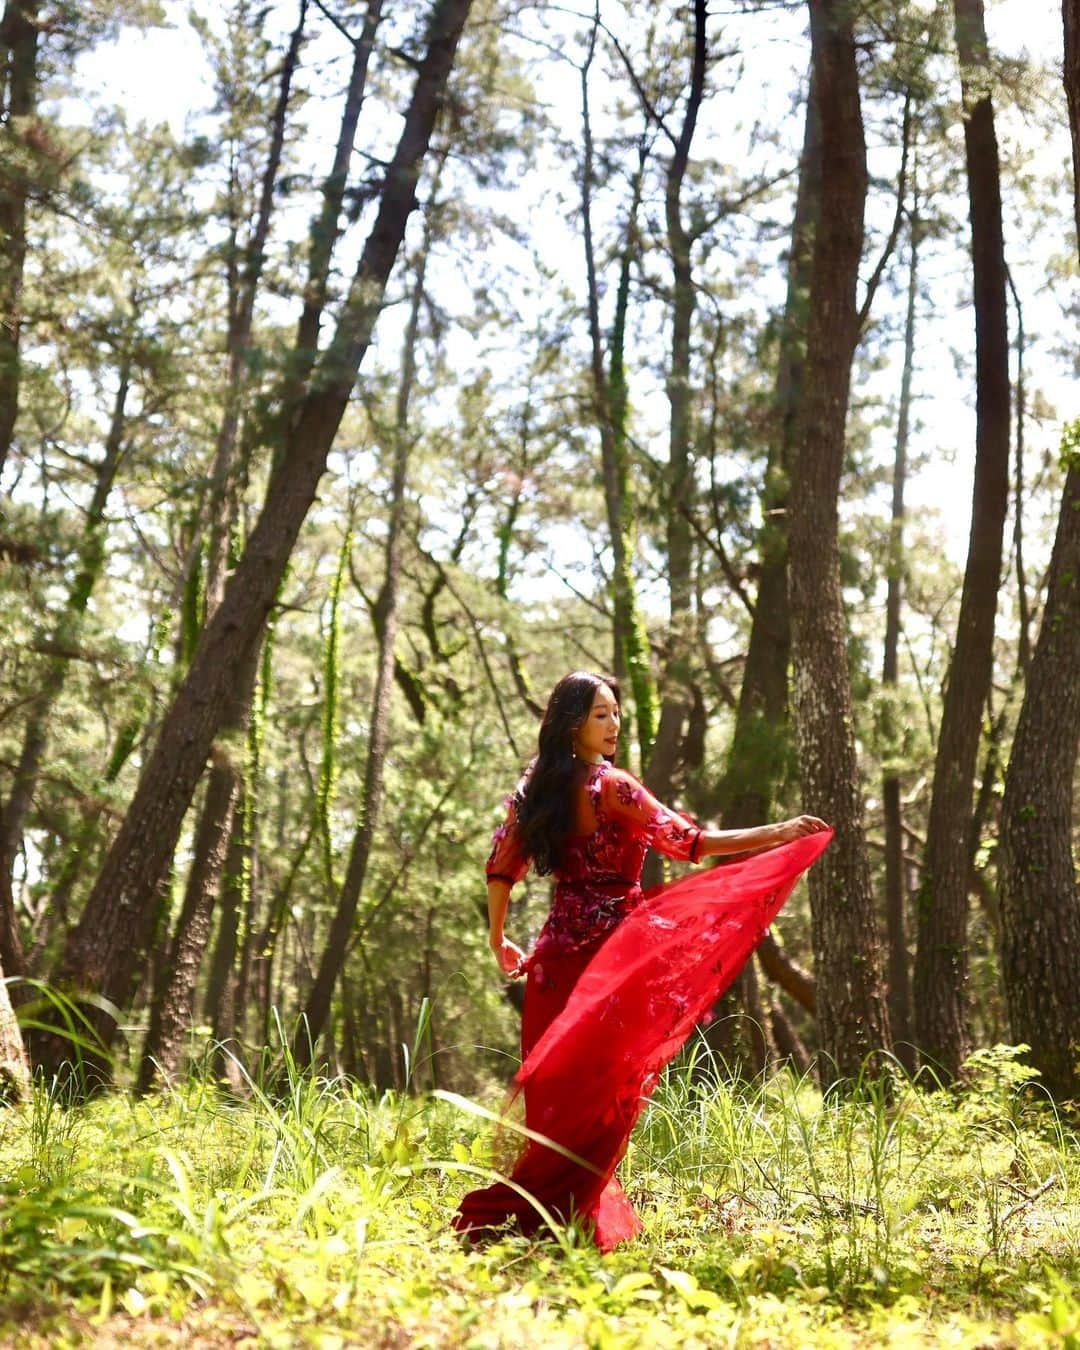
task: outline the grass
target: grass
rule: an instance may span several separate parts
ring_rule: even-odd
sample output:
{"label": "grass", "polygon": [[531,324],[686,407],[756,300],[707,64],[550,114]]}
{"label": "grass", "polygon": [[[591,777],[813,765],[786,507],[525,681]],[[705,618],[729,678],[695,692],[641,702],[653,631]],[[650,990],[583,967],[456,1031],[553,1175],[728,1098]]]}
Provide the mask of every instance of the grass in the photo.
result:
{"label": "grass", "polygon": [[13,1346],[119,1345],[248,1346],[594,1346],[1051,1346],[1080,1350],[1080,1158],[1075,1131],[1033,1088],[1013,1051],[1000,1048],[976,1056],[965,1091],[933,1094],[902,1080],[889,1095],[869,1086],[852,1100],[824,1100],[812,1081],[785,1075],[750,1084],[722,1084],[693,1052],[670,1069],[643,1118],[621,1172],[647,1223],[642,1239],[603,1257],[571,1229],[536,1242],[510,1236],[480,1251],[465,1249],[447,1227],[459,1194],[488,1171],[489,1126],[447,1098],[374,1094],[357,1083],[287,1070],[274,1093],[254,1081],[245,1100],[227,1096],[202,1079],[144,1100],[117,1093],[74,1108],[41,1083],[28,1104],[0,1114],[0,1342]]}

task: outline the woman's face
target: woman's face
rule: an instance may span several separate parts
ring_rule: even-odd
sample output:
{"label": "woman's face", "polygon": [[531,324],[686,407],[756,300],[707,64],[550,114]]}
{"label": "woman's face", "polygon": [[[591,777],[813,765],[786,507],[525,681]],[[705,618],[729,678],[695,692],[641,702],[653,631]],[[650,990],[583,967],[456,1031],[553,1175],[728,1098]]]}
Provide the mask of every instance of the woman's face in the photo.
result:
{"label": "woman's face", "polygon": [[602,758],[614,756],[620,727],[620,716],[618,704],[611,690],[605,685],[599,685],[596,691],[591,709],[583,723],[574,732],[574,751],[581,758],[597,764]]}

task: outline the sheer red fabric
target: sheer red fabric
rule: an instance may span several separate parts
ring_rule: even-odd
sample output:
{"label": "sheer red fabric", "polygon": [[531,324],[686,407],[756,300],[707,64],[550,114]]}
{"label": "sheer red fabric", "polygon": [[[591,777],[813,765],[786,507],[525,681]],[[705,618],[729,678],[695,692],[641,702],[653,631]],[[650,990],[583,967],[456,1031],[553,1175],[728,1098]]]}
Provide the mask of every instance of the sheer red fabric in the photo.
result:
{"label": "sheer red fabric", "polygon": [[[476,1237],[512,1221],[526,1234],[544,1224],[543,1209],[562,1222],[582,1219],[603,1251],[641,1231],[640,1220],[614,1175],[633,1127],[663,1069],[737,974],[801,876],[833,838],[828,830],[717,868],[708,868],[643,894],[637,880],[649,845],[675,858],[696,859],[701,831],[691,820],[660,805],[634,777],[605,763],[594,767],[583,784],[582,822],[594,821],[593,831],[575,836],[558,871],[553,907],[530,956],[522,1028],[522,1066],[515,1078],[511,1097],[524,1096],[525,1126],[559,1147],[531,1139],[524,1146],[508,1180],[467,1194],[453,1220],[455,1228]],[[509,800],[507,820],[496,833],[487,874],[520,880],[527,867],[513,839],[517,795]]]}

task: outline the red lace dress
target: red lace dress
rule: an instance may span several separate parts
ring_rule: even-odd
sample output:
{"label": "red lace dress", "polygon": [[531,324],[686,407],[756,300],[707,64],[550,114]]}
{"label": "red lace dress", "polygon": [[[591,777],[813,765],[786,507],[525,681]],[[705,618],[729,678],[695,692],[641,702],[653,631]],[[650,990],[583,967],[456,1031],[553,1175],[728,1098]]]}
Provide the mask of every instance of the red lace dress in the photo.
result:
{"label": "red lace dress", "polygon": [[[525,966],[528,974],[522,1023],[522,1066],[515,1078],[511,1098],[524,1094],[525,1126],[559,1147],[529,1138],[507,1180],[466,1194],[452,1223],[458,1230],[479,1236],[513,1219],[521,1232],[532,1232],[548,1220],[583,1219],[603,1251],[641,1231],[641,1222],[614,1174],[636,1121],[663,1068],[738,973],[804,871],[821,853],[833,835],[825,831],[643,892],[638,880],[649,846],[674,859],[696,861],[702,832],[692,820],[663,806],[631,774],[604,762],[587,768],[576,806],[580,832],[570,837],[557,872],[553,906]],[[515,884],[528,870],[515,833],[520,787],[508,800],[507,817],[494,836],[486,875]]]}

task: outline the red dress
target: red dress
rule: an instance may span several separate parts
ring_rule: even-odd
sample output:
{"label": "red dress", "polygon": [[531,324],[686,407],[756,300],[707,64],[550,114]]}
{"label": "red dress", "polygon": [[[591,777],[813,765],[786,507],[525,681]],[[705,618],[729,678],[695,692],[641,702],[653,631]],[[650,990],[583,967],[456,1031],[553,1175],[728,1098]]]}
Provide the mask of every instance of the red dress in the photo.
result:
{"label": "red dress", "polygon": [[[545,1224],[543,1210],[562,1223],[576,1217],[592,1228],[597,1245],[605,1251],[641,1231],[641,1222],[614,1175],[635,1122],[664,1067],[738,973],[801,875],[833,837],[829,830],[643,892],[638,880],[649,846],[672,858],[696,862],[702,832],[692,820],[661,805],[632,775],[605,762],[587,767],[576,807],[580,832],[570,836],[558,869],[552,909],[524,966],[528,974],[522,1023],[522,1066],[514,1080],[513,1095],[524,1094],[526,1128],[561,1146],[558,1150],[528,1139],[507,1181],[466,1194],[452,1223],[456,1229],[479,1236],[511,1220],[526,1234]],[[507,818],[495,833],[486,876],[515,884],[528,870],[514,828],[521,786],[508,801]]]}

